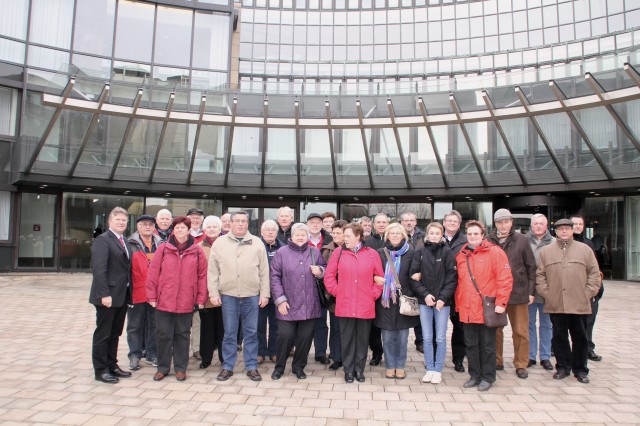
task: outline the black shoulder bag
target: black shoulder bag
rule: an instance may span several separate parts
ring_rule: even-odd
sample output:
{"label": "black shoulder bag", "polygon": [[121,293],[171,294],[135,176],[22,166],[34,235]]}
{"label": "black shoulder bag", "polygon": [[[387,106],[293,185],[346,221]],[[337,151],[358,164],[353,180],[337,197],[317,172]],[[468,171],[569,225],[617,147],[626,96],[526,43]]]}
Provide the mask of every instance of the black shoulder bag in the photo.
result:
{"label": "black shoulder bag", "polygon": [[469,255],[467,255],[467,266],[471,280],[476,290],[482,301],[484,320],[484,325],[489,328],[497,328],[506,326],[508,322],[506,311],[501,314],[495,313],[495,306],[496,297],[490,296],[483,296],[480,291],[470,267]]}
{"label": "black shoulder bag", "polygon": [[[329,309],[333,306],[334,311],[335,309],[335,298],[332,294],[328,292],[324,284],[323,279],[314,276],[320,304],[323,309]],[[314,254],[313,248],[310,247],[311,253],[311,257],[312,265],[316,267],[316,260]]]}

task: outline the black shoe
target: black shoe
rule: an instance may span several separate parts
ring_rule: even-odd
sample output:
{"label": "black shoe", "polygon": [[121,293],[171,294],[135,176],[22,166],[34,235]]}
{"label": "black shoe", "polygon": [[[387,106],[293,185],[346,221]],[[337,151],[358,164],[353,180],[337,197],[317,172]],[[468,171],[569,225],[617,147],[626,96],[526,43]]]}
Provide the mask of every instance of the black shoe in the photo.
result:
{"label": "black shoe", "polygon": [[331,363],[330,359],[325,355],[321,355],[323,356],[316,356],[315,359],[316,362],[325,365],[327,365]]}
{"label": "black shoe", "polygon": [[95,376],[95,380],[110,384],[115,384],[119,382],[119,379],[110,373],[106,372],[102,373],[96,373]]}
{"label": "black shoe", "polygon": [[253,381],[261,381],[262,379],[262,378],[258,370],[250,370],[245,374]]}
{"label": "black shoe", "polygon": [[200,363],[199,368],[201,369],[205,369],[210,366],[211,363],[209,362],[204,362],[204,361]]}
{"label": "black shoe", "polygon": [[363,383],[365,381],[365,377],[363,373],[361,372],[356,372],[355,374],[355,378],[359,383]]}
{"label": "black shoe", "polygon": [[548,360],[541,360],[540,363],[542,367],[546,370],[550,371],[554,369],[554,368],[550,361]]}
{"label": "black shoe", "polygon": [[496,365],[496,370],[504,370],[504,365]]}
{"label": "black shoe", "polygon": [[602,356],[598,355],[592,350],[593,351],[589,351],[588,355],[588,359],[592,361],[596,361],[597,362],[602,361]]}
{"label": "black shoe", "polygon": [[416,350],[419,352],[424,354],[424,344],[422,343],[416,343]]}
{"label": "black shoe", "polygon": [[282,377],[283,373],[281,371],[275,370],[274,371],[271,375],[272,380],[278,380]]}
{"label": "black shoe", "polygon": [[302,370],[298,371],[292,371],[292,373],[298,378],[296,379],[303,380],[307,378],[307,377],[304,371]]}
{"label": "black shoe", "polygon": [[561,380],[564,379],[569,376],[569,372],[561,370],[559,370],[554,373],[553,378],[557,380]]}
{"label": "black shoe", "polygon": [[335,361],[330,365],[329,369],[332,371],[337,371],[343,365],[341,361]]}
{"label": "black shoe", "polygon": [[529,368],[537,364],[536,360],[530,359],[529,360],[527,366],[527,368]]}
{"label": "black shoe", "polygon": [[116,367],[110,370],[110,374],[113,376],[120,378],[130,378],[132,375],[132,373],[127,371],[123,371],[120,367],[116,366]]}
{"label": "black shoe", "polygon": [[585,373],[579,373],[575,375],[577,379],[580,383],[587,384],[590,382],[587,374]]}
{"label": "black shoe", "polygon": [[487,381],[481,381],[478,386],[478,391],[485,391],[489,390],[492,386],[492,383]]}
{"label": "black shoe", "polygon": [[459,372],[463,373],[465,372],[465,368],[462,361],[454,363],[454,368],[456,372]]}
{"label": "black shoe", "polygon": [[528,373],[526,369],[524,368],[516,368],[516,373],[517,377],[521,379],[525,379],[528,378]]}
{"label": "black shoe", "polygon": [[380,365],[382,358],[383,357],[378,356],[374,356],[370,361],[369,365],[372,366],[376,366]]}
{"label": "black shoe", "polygon": [[470,379],[463,384],[463,388],[470,388],[478,386],[480,384],[480,380],[476,379]]}
{"label": "black shoe", "polygon": [[345,373],[345,382],[348,383],[353,383],[354,381],[354,374],[352,373]]}

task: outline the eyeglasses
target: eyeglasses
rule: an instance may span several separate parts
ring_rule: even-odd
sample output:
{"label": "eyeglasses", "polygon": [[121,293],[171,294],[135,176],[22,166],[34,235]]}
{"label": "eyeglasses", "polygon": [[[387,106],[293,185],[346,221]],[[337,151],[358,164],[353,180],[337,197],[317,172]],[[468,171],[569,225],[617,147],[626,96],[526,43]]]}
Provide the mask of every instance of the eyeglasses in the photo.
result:
{"label": "eyeglasses", "polygon": [[483,235],[482,233],[478,232],[467,232],[466,235],[470,236],[474,236]]}
{"label": "eyeglasses", "polygon": [[231,222],[238,223],[248,223],[248,220],[242,219],[235,219]]}
{"label": "eyeglasses", "polygon": [[400,236],[404,235],[400,232],[392,232],[387,234],[390,236]]}

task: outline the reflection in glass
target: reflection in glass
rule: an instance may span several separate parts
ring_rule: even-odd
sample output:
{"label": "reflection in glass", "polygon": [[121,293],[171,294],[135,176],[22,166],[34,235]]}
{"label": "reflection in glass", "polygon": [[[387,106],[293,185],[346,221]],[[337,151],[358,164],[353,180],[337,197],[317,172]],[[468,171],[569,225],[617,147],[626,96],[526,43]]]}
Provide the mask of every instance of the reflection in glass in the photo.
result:
{"label": "reflection in glass", "polygon": [[193,173],[199,172],[221,174],[223,173],[225,164],[224,157],[225,139],[228,128],[220,126],[203,125],[200,130],[198,145],[195,160],[193,167]]}
{"label": "reflection in glass", "polygon": [[11,62],[19,64],[24,64],[25,56],[25,44],[23,43],[11,40],[0,38],[0,60],[2,61]]}
{"label": "reflection in glass", "polygon": [[72,71],[76,76],[84,76],[105,79],[109,79],[111,75],[111,60],[107,59],[77,54],[74,54],[72,61],[73,64]]}
{"label": "reflection in glass", "polygon": [[[192,23],[193,12],[189,10],[158,6],[156,27],[155,34],[155,51],[154,62],[157,64],[163,64],[188,67],[190,62]],[[219,45],[221,50],[227,50],[225,46]]]}
{"label": "reflection in glass", "polygon": [[70,55],[68,52],[31,45],[29,48],[28,65],[36,67],[59,71],[66,73],[68,69]]}
{"label": "reflection in glass", "polygon": [[102,177],[109,176],[113,164],[127,125],[128,119],[124,117],[111,116],[101,115],[98,120],[89,137],[87,145],[83,151],[76,170],[74,176],[97,177]]}
{"label": "reflection in glass", "polygon": [[196,12],[195,19],[194,37],[193,46],[193,67],[200,68],[226,70],[228,65],[230,15],[222,14],[208,14]]}
{"label": "reflection in glass", "polygon": [[135,119],[127,139],[124,142],[124,149],[117,165],[116,177],[130,176],[133,177],[148,177],[149,173],[156,151],[163,122],[154,120]]}
{"label": "reflection in glass", "polygon": [[[60,170],[60,166],[65,171],[69,169],[70,164],[74,161],[76,154],[91,120],[93,113],[64,110],[56,122],[38,156],[38,162],[43,163],[54,163],[54,168]],[[41,169],[48,166],[42,164],[36,164],[35,169]]]}
{"label": "reflection in glass", "polygon": [[73,50],[103,56],[111,56],[112,52],[115,9],[116,0],[83,0],[77,2],[76,11]]}
{"label": "reflection in glass", "polygon": [[244,127],[236,127],[234,131],[231,163],[229,173],[262,175],[262,163],[260,147],[260,133],[261,129]]}
{"label": "reflection in glass", "polygon": [[167,126],[162,143],[154,177],[167,177],[169,173],[163,173],[158,171],[162,171],[181,172],[179,173],[170,175],[175,177],[182,176],[186,177],[186,173],[189,169],[197,125],[193,124],[179,123],[170,122]]}
{"label": "reflection in glass", "polygon": [[21,195],[21,213],[19,219],[18,267],[54,267],[55,222],[55,216],[57,196],[52,194],[39,194],[24,192]]}
{"label": "reflection in glass", "polygon": [[265,174],[286,175],[297,175],[296,152],[296,131],[293,129],[268,128],[268,134],[267,151],[266,155]]}
{"label": "reflection in glass", "polygon": [[71,29],[73,17],[74,0],[32,0],[31,9],[30,36],[30,41],[42,44],[66,49],[70,49],[71,35]]}
{"label": "reflection in glass", "polygon": [[[622,278],[629,280],[640,280],[640,215],[637,214],[640,209],[640,196],[632,196],[630,197],[626,197],[626,216],[628,219],[625,224],[626,232],[626,236],[628,243],[627,257],[626,258],[627,272],[626,277]],[[610,249],[610,244],[605,246]],[[620,247],[624,250],[624,247]]]}
{"label": "reflection in glass", "polygon": [[304,179],[305,176],[332,176],[332,169],[330,149],[329,130],[324,130],[308,129],[302,131],[301,156],[301,172],[302,180],[311,182],[314,179]]}
{"label": "reflection in glass", "polygon": [[16,124],[17,124],[18,102],[18,94],[17,90],[4,87],[0,87],[0,135],[15,136]]}
{"label": "reflection in glass", "polygon": [[26,38],[27,22],[28,10],[29,2],[22,0],[4,0],[2,3],[2,12],[0,15],[0,35],[11,37],[24,40]]}
{"label": "reflection in glass", "polygon": [[372,173],[379,176],[398,175],[403,175],[403,170],[399,154],[393,129],[389,128],[373,129],[373,138],[378,143],[374,143],[371,150],[373,162],[372,167]]}
{"label": "reflection in glass", "polygon": [[11,203],[12,193],[8,191],[0,191],[0,241],[5,241],[9,239],[10,220],[11,208]]}
{"label": "reflection in glass", "polygon": [[115,56],[119,58],[150,63],[151,59],[154,18],[154,5],[125,0],[121,0],[118,5],[118,13],[117,22]]}
{"label": "reflection in glass", "polygon": [[[365,160],[365,153],[363,149],[362,138],[360,130],[356,129],[336,129],[334,132],[334,141],[339,148],[336,150],[337,154],[336,171],[337,175],[349,176],[358,175],[368,175],[367,166]],[[370,141],[371,129],[365,129],[365,134],[367,141]]]}

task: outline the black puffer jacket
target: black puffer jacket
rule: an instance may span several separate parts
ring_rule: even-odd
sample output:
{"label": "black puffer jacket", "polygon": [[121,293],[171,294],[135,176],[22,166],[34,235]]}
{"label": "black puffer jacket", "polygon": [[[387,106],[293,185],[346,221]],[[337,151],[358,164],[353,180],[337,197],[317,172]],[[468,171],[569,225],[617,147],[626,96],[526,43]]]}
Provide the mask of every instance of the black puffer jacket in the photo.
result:
{"label": "black puffer jacket", "polygon": [[[392,304],[390,301],[390,308],[383,307],[381,303],[381,298],[377,298],[375,306],[376,314],[374,321],[374,325],[381,329],[388,330],[402,330],[411,328],[417,326],[420,322],[419,316],[407,316],[399,313],[399,304]],[[414,250],[410,247],[405,254],[401,256],[400,267],[400,271],[397,271],[401,286],[402,293],[407,296],[414,297],[409,273],[412,259],[414,255]],[[383,269],[386,268],[387,260],[383,247],[377,250],[381,257]],[[393,250],[393,248],[388,247],[388,249]]]}
{"label": "black puffer jacket", "polygon": [[411,275],[417,272],[421,272],[421,281],[411,281],[413,290],[420,304],[425,304],[425,297],[430,294],[434,295],[435,299],[444,301],[446,306],[450,306],[453,302],[453,298],[457,285],[457,274],[455,257],[445,242],[433,243],[428,241],[422,249],[415,252],[411,265]]}

